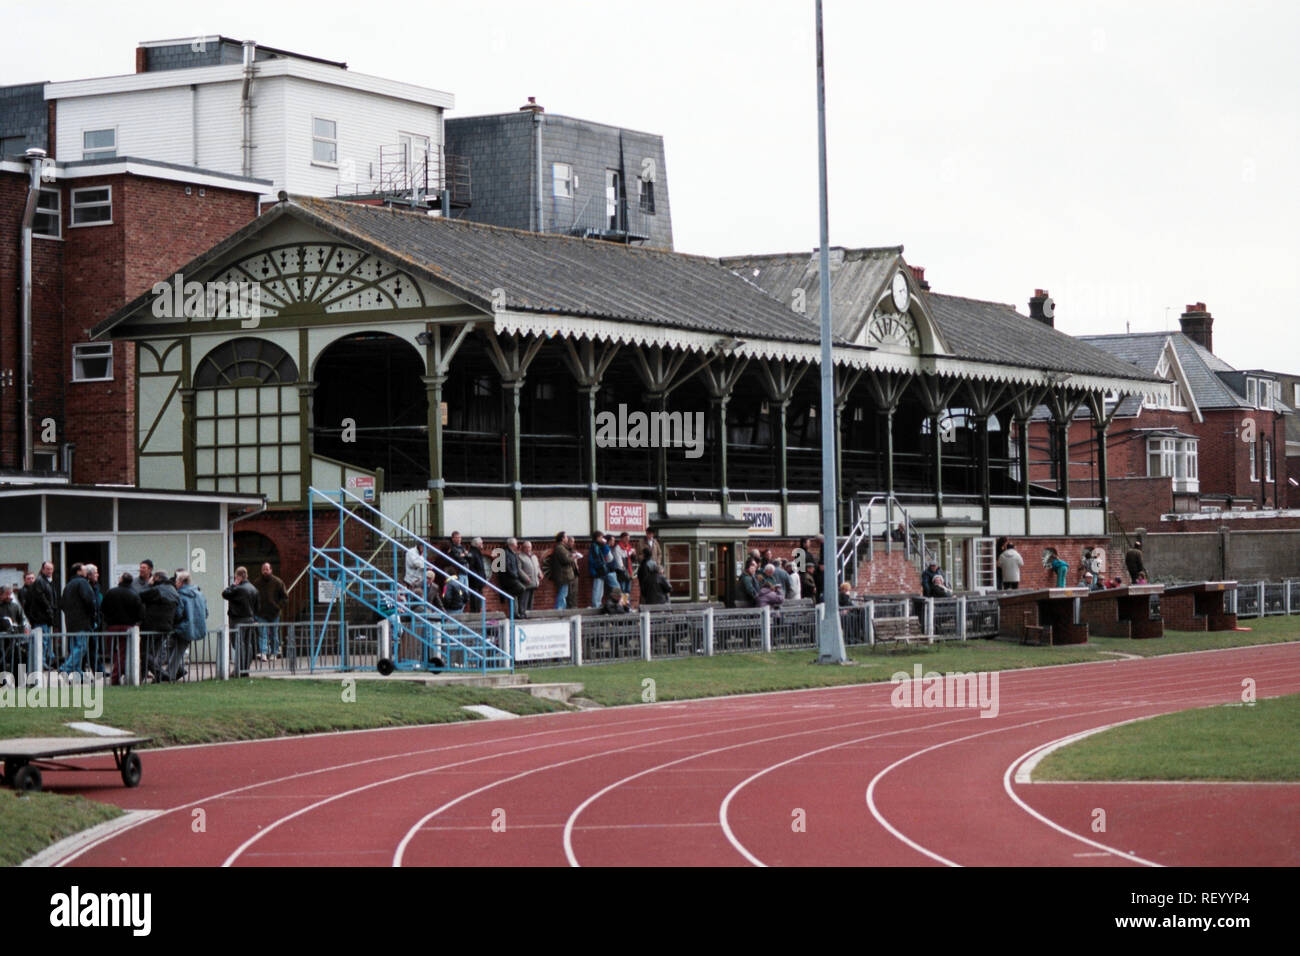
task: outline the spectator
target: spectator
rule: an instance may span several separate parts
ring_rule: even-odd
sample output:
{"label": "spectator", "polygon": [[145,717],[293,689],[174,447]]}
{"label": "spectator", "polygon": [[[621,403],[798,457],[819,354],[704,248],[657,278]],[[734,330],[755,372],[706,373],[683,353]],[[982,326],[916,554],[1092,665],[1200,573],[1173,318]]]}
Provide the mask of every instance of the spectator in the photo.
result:
{"label": "spectator", "polygon": [[796,601],[801,599],[803,590],[801,577],[790,560],[786,559],[782,561],[782,565],[791,582],[792,594],[787,596]]}
{"label": "spectator", "polygon": [[747,606],[758,606],[759,584],[757,577],[757,561],[751,557],[746,560],[744,571],[739,579],[741,594]]}
{"label": "spectator", "polygon": [[[169,660],[176,653],[177,643],[176,633],[185,614],[177,588],[164,571],[156,571],[149,587],[138,594],[144,606],[143,631],[154,636],[155,648],[152,654],[145,655],[149,671],[157,681],[166,682],[174,679],[175,669],[169,667]],[[183,663],[183,644],[180,659]]]}
{"label": "spectator", "polygon": [[655,532],[651,529],[647,529],[643,538],[642,547],[643,552],[647,549],[650,553],[650,557],[661,570],[665,567],[662,546],[658,540]]}
{"label": "spectator", "polygon": [[418,593],[422,590],[426,570],[428,565],[427,554],[422,544],[416,542],[405,553],[403,582],[409,589]]}
{"label": "spectator", "polygon": [[497,573],[497,586],[514,600],[513,614],[519,618],[527,618],[527,613],[523,603],[527,587],[527,581],[522,572],[518,542],[516,538],[511,537],[506,540],[506,550],[504,556],[504,568]]}
{"label": "spectator", "polygon": [[102,619],[100,610],[103,594],[100,588],[98,566],[89,562],[85,565],[86,579],[91,586],[95,607],[92,631],[87,640],[87,658],[86,671],[97,672],[101,670],[100,661],[101,652],[99,632],[102,627]]}
{"label": "spectator", "polygon": [[533,549],[531,541],[526,540],[521,543],[521,550],[519,558],[521,572],[525,580],[526,588],[524,598],[524,611],[530,613],[533,609],[533,604],[536,591],[540,585],[542,578],[539,560]]}
{"label": "spectator", "polygon": [[[255,584],[258,595],[256,619],[261,625],[259,629],[259,660],[267,661],[268,652],[272,657],[280,657],[280,644],[278,624],[281,612],[288,600],[288,593],[282,580],[273,574],[271,563],[262,564],[260,577]],[[178,572],[177,581],[186,572]]]}
{"label": "spectator", "polygon": [[771,561],[766,566],[772,568],[771,576],[779,583],[782,593],[782,601],[791,600],[797,597],[795,585],[791,577],[777,561]]}
{"label": "spectator", "polygon": [[86,568],[77,562],[71,567],[72,575],[62,593],[60,603],[64,615],[65,631],[70,637],[70,654],[59,669],[63,673],[80,672],[88,662],[88,642],[90,634],[93,630],[98,609],[94,591],[86,577]]}
{"label": "spectator", "polygon": [[1133,583],[1144,585],[1149,583],[1146,570],[1144,569],[1138,572],[1137,580]]}
{"label": "spectator", "polygon": [[816,603],[817,595],[815,580],[811,568],[805,567],[798,575],[800,582],[800,592],[802,596],[809,598]]}
{"label": "spectator", "polygon": [[603,594],[606,587],[617,588],[618,584],[612,565],[612,554],[603,532],[597,531],[592,534],[592,544],[588,559],[588,567],[592,582],[592,608],[601,607]]}
{"label": "spectator", "polygon": [[544,564],[546,574],[556,586],[555,609],[564,609],[570,606],[570,589],[576,579],[578,570],[577,561],[570,546],[572,542],[567,534],[562,531],[556,533],[554,546],[546,558]]}
{"label": "spectator", "polygon": [[472,539],[465,558],[465,565],[471,574],[467,576],[466,584],[469,590],[469,612],[478,613],[483,609],[483,587],[488,578],[489,570],[489,563],[483,552],[483,539],[477,536]]}
{"label": "spectator", "polygon": [[771,563],[764,566],[762,574],[757,580],[758,586],[757,605],[761,607],[766,606],[779,606],[785,601],[785,591],[777,575],[775,565]]}
{"label": "spectator", "polygon": [[838,606],[842,608],[855,606],[855,598],[852,593],[850,584],[847,580],[839,585],[838,602]]}
{"label": "spectator", "polygon": [[935,559],[931,556],[926,569],[921,576],[922,592],[923,596],[928,597],[937,596],[933,594],[933,581],[936,576],[942,576],[943,572]]}
{"label": "spectator", "polygon": [[1107,584],[1107,589],[1115,589],[1123,587],[1122,579],[1119,575],[1115,575]]}
{"label": "spectator", "polygon": [[53,563],[44,562],[29,591],[24,610],[34,635],[38,629],[41,634],[44,666],[50,666],[53,647],[52,635],[56,629],[58,608],[58,592],[53,582]]}
{"label": "spectator", "polygon": [[1049,577],[1055,574],[1055,587],[1062,588],[1067,587],[1067,578],[1069,566],[1058,554],[1055,548],[1047,548],[1044,552],[1043,562],[1049,573]]}
{"label": "spectator", "polygon": [[1139,583],[1138,578],[1145,575],[1145,568],[1142,542],[1138,540],[1125,554],[1125,564],[1130,577],[1130,583]]}
{"label": "spectator", "polygon": [[1023,565],[1023,558],[1015,547],[1014,542],[1007,541],[1005,548],[1000,554],[997,560],[997,564],[1001,587],[1005,589],[1018,589]]}
{"label": "spectator", "polygon": [[906,524],[904,520],[900,520],[897,526],[890,533],[893,541],[898,542],[904,542],[906,538]]}
{"label": "spectator", "polygon": [[181,622],[173,634],[173,649],[167,665],[167,672],[171,680],[179,680],[186,675],[185,659],[192,642],[203,640],[207,633],[207,618],[208,610],[205,598],[200,589],[193,585],[191,573],[182,570],[177,576],[177,590],[182,609]]}
{"label": "spectator", "polygon": [[620,586],[626,594],[631,595],[631,583],[637,572],[636,552],[628,532],[622,532],[619,537],[614,548],[621,570],[619,574]]}
{"label": "spectator", "polygon": [[670,583],[660,571],[657,563],[652,557],[646,557],[641,563],[637,571],[640,594],[640,605],[658,605],[670,603],[670,597],[672,590]]}
{"label": "spectator", "polygon": [[458,564],[464,566],[468,556],[468,552],[467,548],[463,546],[461,533],[458,531],[453,531],[450,538],[447,553],[450,558]]}
{"label": "spectator", "polygon": [[152,579],[154,575],[154,562],[149,559],[144,559],[139,564],[138,573],[133,581],[132,586],[133,590],[138,594],[148,587],[152,586]]}
{"label": "spectator", "polygon": [[119,684],[125,674],[126,634],[132,627],[141,625],[144,619],[145,609],[139,592],[134,586],[133,576],[129,573],[123,573],[116,586],[108,591],[103,600],[101,608],[105,630],[111,637],[106,638],[108,661],[109,679],[112,684]]}
{"label": "spectator", "polygon": [[459,613],[463,611],[467,602],[467,591],[458,574],[451,574],[447,578],[443,588],[442,599],[444,609],[449,613]]}
{"label": "spectator", "polygon": [[1081,576],[1079,584],[1084,587],[1087,587],[1090,591],[1103,590],[1102,586],[1096,579],[1091,571],[1085,571]]}
{"label": "spectator", "polygon": [[446,607],[442,597],[443,588],[445,584],[445,576],[436,568],[431,567],[426,572],[426,583],[423,595],[425,600],[434,607],[445,611]]}
{"label": "spectator", "polygon": [[223,590],[222,596],[228,603],[227,609],[229,626],[232,632],[234,669],[241,676],[247,676],[252,662],[255,618],[258,596],[256,588],[249,582],[247,569],[241,566],[236,569],[234,580],[230,586]]}
{"label": "spectator", "polygon": [[617,586],[610,586],[602,601],[600,608],[600,613],[609,614],[626,614],[631,612],[630,606],[627,595]]}
{"label": "spectator", "polygon": [[934,575],[931,582],[931,592],[930,596],[937,598],[945,598],[952,597],[954,592],[948,588],[943,574],[940,572]]}

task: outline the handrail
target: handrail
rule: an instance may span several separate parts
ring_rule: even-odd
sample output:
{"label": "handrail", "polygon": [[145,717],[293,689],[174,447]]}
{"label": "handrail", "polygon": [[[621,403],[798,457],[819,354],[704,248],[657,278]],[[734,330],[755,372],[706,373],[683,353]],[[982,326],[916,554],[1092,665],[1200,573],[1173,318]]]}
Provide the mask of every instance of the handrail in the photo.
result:
{"label": "handrail", "polygon": [[[515,599],[483,576],[472,571],[418,535],[411,533],[417,545],[421,545],[428,550],[442,557],[452,565],[496,592],[509,603],[512,619],[514,615]],[[358,505],[379,516],[381,520],[392,525],[396,524],[391,518],[343,488],[338,488],[338,493],[349,498]],[[351,513],[352,520],[373,531],[395,546],[406,550],[399,541],[380,528]],[[312,487],[308,491],[332,502],[330,494]],[[409,533],[409,529],[402,528],[403,531]],[[341,497],[338,505],[342,507]]]}
{"label": "handrail", "polygon": [[[411,597],[419,599],[419,606],[410,603],[404,610],[386,591],[373,581],[365,578],[359,571],[368,568],[384,573],[380,569],[366,562],[357,554],[343,545],[336,549],[341,556],[346,555],[362,563],[359,567],[350,567],[324,549],[317,550],[327,565],[332,564],[345,576],[354,580],[378,595],[378,607],[359,594],[359,599],[377,613],[387,617],[409,614],[413,621],[417,621],[432,629],[440,630],[444,638],[471,654],[486,657],[474,648],[464,644],[456,634],[445,632],[446,625],[437,620],[439,616],[470,636],[486,639],[463,622],[411,591]],[[392,602],[392,610],[385,611],[383,605]],[[430,617],[426,609],[433,611],[438,617]],[[502,648],[496,648],[503,657],[507,656]]]}

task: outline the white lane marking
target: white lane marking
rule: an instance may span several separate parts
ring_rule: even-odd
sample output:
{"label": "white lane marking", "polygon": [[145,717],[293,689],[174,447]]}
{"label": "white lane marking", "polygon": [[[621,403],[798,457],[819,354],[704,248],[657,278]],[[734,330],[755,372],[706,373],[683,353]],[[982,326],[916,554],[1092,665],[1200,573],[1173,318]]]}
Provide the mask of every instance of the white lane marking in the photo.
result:
{"label": "white lane marking", "polygon": [[733,847],[753,865],[759,867],[767,866],[747,849],[738,839],[730,827],[729,818],[729,808],[734,797],[744,788],[752,782],[768,773],[811,756],[875,739],[882,737],[911,732],[916,732],[963,722],[974,718],[968,717],[961,719],[882,733],[843,742],[810,751],[769,766],[753,774],[732,788],[724,798],[719,808],[719,821],[724,834]]}
{"label": "white lane marking", "polygon": [[[494,740],[465,742],[369,758],[303,771],[209,795],[157,812],[151,817],[136,820],[114,832],[108,833],[53,864],[60,867],[67,865],[88,851],[152,819],[176,812],[189,807],[229,797],[259,788],[319,774],[390,760],[410,757],[490,743],[500,743],[563,732],[571,728],[562,728],[551,730],[542,730]],[[623,721],[612,726],[649,722],[654,719],[648,715],[646,721],[637,720]],[[423,725],[427,728],[441,725]],[[215,744],[193,746],[220,746]]]}
{"label": "white lane marking", "polygon": [[[402,867],[403,856],[410,843],[427,822],[463,801],[498,786],[532,775],[583,761],[650,747],[678,744],[682,741],[729,732],[729,728],[693,734],[668,740],[648,742],[600,752],[545,765],[515,774],[471,790],[444,804],[423,817],[410,828],[399,843],[394,853],[392,867]],[[769,726],[785,723],[800,723],[818,719],[812,715],[799,718],[772,722]],[[833,730],[851,724],[845,724],[824,728],[818,728],[805,732],[810,733],[822,730]],[[740,730],[753,729],[753,725],[743,725]]]}
{"label": "white lane marking", "polygon": [[1138,864],[1150,867],[1161,867],[1161,864],[1113,848],[1099,842],[1072,832],[1032,808],[1017,795],[1012,785],[1013,772],[1019,763],[1033,754],[1040,747],[1035,747],[1019,757],[1009,765],[1003,775],[1003,787],[1008,796],[1027,813],[1057,831],[1082,843]]}
{"label": "white lane marking", "polygon": [[[230,867],[239,856],[255,843],[285,823],[335,801],[372,789],[427,774],[503,757],[533,752],[539,749],[554,748],[554,744],[547,743],[511,751],[490,754],[389,777],[331,795],[301,808],[294,812],[281,817],[260,829],[236,848],[222,863],[221,867]],[[602,734],[565,742],[577,744],[635,733],[665,729],[661,726],[620,731],[610,734]]]}
{"label": "white lane marking", "polygon": [[1070,735],[1044,745],[1033,753],[1016,771],[1015,780],[1017,784],[1033,784],[1032,772],[1043,759],[1058,749],[1115,727],[1148,719],[1150,717],[1140,717],[1127,721],[1122,721],[1097,727]]}

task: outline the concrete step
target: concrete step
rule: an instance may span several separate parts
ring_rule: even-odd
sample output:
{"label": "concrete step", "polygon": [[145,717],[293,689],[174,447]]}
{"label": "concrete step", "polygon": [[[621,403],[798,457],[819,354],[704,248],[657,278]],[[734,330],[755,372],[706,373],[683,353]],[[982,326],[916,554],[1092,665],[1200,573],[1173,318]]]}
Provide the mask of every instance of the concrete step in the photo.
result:
{"label": "concrete step", "polygon": [[584,691],[584,684],[577,682],[558,682],[554,683],[530,683],[519,685],[514,688],[528,693],[537,698],[542,698],[567,703],[574,697]]}

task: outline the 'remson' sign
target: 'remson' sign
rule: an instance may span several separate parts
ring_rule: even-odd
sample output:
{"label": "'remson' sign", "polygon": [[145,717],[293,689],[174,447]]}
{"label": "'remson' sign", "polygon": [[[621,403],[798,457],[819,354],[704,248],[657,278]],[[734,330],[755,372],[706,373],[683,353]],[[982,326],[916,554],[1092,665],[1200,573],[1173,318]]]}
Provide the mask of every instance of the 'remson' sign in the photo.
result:
{"label": "'remson' sign", "polygon": [[775,535],[777,531],[777,510],[776,506],[746,504],[742,509],[741,517],[749,523],[748,533],[752,535]]}

